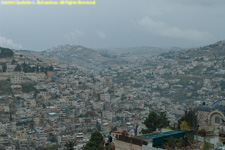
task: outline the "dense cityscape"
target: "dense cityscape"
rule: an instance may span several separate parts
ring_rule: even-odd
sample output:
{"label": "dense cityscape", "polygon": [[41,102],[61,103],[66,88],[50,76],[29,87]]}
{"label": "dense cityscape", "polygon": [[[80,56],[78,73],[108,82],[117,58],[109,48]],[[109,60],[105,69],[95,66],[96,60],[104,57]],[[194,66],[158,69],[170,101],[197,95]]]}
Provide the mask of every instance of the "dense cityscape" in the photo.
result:
{"label": "dense cityscape", "polygon": [[[121,147],[126,147],[126,143],[133,145],[133,149],[154,149],[154,147],[167,149],[168,143],[165,147],[165,142],[155,146],[153,135],[162,137],[166,135],[175,137],[182,134],[196,134],[196,125],[199,131],[198,139],[192,136],[192,142],[188,144],[182,143],[178,148],[185,147],[189,149],[195,149],[196,145],[202,148],[208,144],[212,147],[220,147],[225,140],[218,137],[224,134],[223,129],[225,101],[223,99],[225,92],[225,83],[224,79],[225,73],[225,64],[224,60],[225,56],[225,42],[221,41],[208,46],[193,49],[181,50],[173,50],[161,51],[159,54],[149,55],[145,52],[141,55],[133,57],[132,52],[123,54],[121,53],[115,54],[108,50],[106,51],[94,50],[78,46],[60,46],[57,51],[55,49],[43,52],[22,51],[5,48],[0,48],[0,149],[11,150],[26,150],[65,149],[69,142],[73,142],[74,149],[88,149],[87,147],[93,139],[91,135],[101,133],[103,143],[101,143],[94,148],[89,145],[90,150],[101,149],[124,149]],[[167,121],[160,124],[155,124],[156,128],[147,125],[147,120],[154,122],[150,117],[155,114],[155,118],[160,117]],[[70,57],[74,52],[82,63],[72,63]],[[104,57],[105,60],[110,58],[110,64],[99,60],[99,56]],[[200,138],[207,137],[214,138],[213,142],[209,139],[208,143]],[[89,54],[91,51],[91,60],[82,53],[85,51]],[[90,63],[89,68],[84,65]],[[199,120],[197,126],[195,119]],[[190,112],[195,113],[190,117]],[[71,63],[65,62],[68,59]],[[149,134],[149,139],[145,136]],[[195,140],[199,140],[198,145]]]}

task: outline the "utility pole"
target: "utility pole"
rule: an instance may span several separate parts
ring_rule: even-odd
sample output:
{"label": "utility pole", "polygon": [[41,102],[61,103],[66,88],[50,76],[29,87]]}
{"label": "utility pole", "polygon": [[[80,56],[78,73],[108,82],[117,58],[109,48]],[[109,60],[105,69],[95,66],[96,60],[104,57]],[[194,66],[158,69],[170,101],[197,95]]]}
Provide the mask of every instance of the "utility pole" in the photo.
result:
{"label": "utility pole", "polygon": [[196,150],[198,150],[198,126],[199,128],[198,123],[198,113],[197,111],[196,120]]}

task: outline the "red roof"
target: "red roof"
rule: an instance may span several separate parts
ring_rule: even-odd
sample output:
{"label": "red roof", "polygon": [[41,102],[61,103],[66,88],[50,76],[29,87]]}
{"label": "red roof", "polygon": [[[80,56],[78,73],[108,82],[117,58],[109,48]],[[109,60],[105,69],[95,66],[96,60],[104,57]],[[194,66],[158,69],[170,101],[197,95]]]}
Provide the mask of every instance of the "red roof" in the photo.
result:
{"label": "red roof", "polygon": [[112,132],[115,133],[121,133],[125,131],[125,132],[129,132],[129,130],[119,130]]}
{"label": "red roof", "polygon": [[50,128],[48,129],[44,130],[47,132],[54,131],[52,128]]}
{"label": "red roof", "polygon": [[105,101],[104,105],[108,104],[109,102],[110,101]]}
{"label": "red roof", "polygon": [[44,115],[42,114],[37,114],[37,116],[39,116],[40,117]]}
{"label": "red roof", "polygon": [[54,110],[52,111],[56,113],[60,112],[56,109]]}

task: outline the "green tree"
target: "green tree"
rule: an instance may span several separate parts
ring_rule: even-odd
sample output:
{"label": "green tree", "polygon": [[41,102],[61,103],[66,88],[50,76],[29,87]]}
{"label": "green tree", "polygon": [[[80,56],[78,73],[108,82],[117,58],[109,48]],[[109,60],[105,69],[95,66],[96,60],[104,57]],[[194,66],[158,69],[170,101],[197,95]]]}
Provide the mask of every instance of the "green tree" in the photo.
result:
{"label": "green tree", "polygon": [[43,71],[44,73],[45,69],[42,65],[40,69],[42,73]]}
{"label": "green tree", "polygon": [[49,140],[52,142],[57,142],[57,140],[56,136],[52,136]]}
{"label": "green tree", "polygon": [[96,150],[97,149],[96,146],[95,142],[91,141],[88,141],[84,148],[84,150]]}
{"label": "green tree", "polygon": [[22,65],[23,70],[25,73],[28,72],[28,65],[24,62]]}
{"label": "green tree", "polygon": [[96,96],[96,98],[99,102],[100,98],[100,96],[99,92]]}
{"label": "green tree", "polygon": [[15,71],[21,71],[22,69],[21,70],[21,65],[19,64],[18,63],[14,70]]}
{"label": "green tree", "polygon": [[64,146],[65,146],[65,150],[74,150],[74,146],[76,146],[76,142],[74,141],[69,141],[71,142],[67,142]]}
{"label": "green tree", "polygon": [[115,126],[111,129],[110,134],[115,131],[117,131],[117,126]]}
{"label": "green tree", "polygon": [[126,100],[127,96],[126,98],[125,94],[122,94],[121,96],[121,100]]}
{"label": "green tree", "polygon": [[0,47],[1,52],[0,53],[0,58],[4,58],[11,57],[15,54],[14,53],[11,49],[7,48],[4,48]]}
{"label": "green tree", "polygon": [[178,139],[172,136],[166,139],[163,140],[166,141],[162,144],[164,145],[166,149],[175,149],[175,147],[179,148],[179,149],[184,146],[185,146],[185,140],[184,142],[183,138]]}
{"label": "green tree", "polygon": [[101,131],[101,125],[97,120],[96,125],[96,129],[99,131]]}
{"label": "green tree", "polygon": [[210,143],[205,140],[204,139],[204,144],[202,149],[205,150],[209,150],[211,148]]}
{"label": "green tree", "polygon": [[175,147],[176,141],[176,139],[172,136],[168,138],[167,138],[164,143],[164,144],[166,147],[166,149],[170,149]]}
{"label": "green tree", "polygon": [[37,64],[36,69],[36,71],[39,72],[39,66]]}
{"label": "green tree", "polygon": [[13,64],[17,62],[13,59],[11,62],[11,64]]}
{"label": "green tree", "polygon": [[104,142],[103,137],[101,133],[97,131],[96,131],[92,133],[90,141],[88,141],[84,148],[84,150],[97,150],[98,148],[99,147],[104,144]]}
{"label": "green tree", "polygon": [[160,129],[164,127],[167,127],[169,124],[169,122],[167,118],[165,113],[163,112],[162,111],[159,115],[153,111],[151,112],[150,112],[148,116],[144,122],[145,126],[149,129],[146,130],[144,128],[142,131],[143,134],[150,133],[154,131],[156,131],[157,128]]}
{"label": "green tree", "polygon": [[50,147],[42,149],[44,150],[56,150],[60,147],[58,146],[52,146]]}
{"label": "green tree", "polygon": [[35,90],[35,92],[33,96],[35,99],[37,95],[39,93],[41,93],[37,90]]}
{"label": "green tree", "polygon": [[12,94],[11,91],[12,93],[11,89],[12,90],[10,86],[10,82],[9,82],[6,80],[1,80],[0,83],[0,89],[1,93],[0,91],[0,96],[3,95],[8,95]]}
{"label": "green tree", "polygon": [[189,124],[185,121],[182,121],[180,125],[180,129],[182,130],[186,130],[190,128],[188,125]]}
{"label": "green tree", "polygon": [[101,145],[96,149],[99,150],[105,150],[104,146],[102,145]]}
{"label": "green tree", "polygon": [[22,84],[22,92],[28,93],[32,91],[37,91],[37,89],[33,86],[35,85],[28,83],[30,84]]}
{"label": "green tree", "polygon": [[23,71],[26,73],[31,72],[35,72],[35,69],[37,68],[33,67],[32,67],[24,62],[22,65]]}
{"label": "green tree", "polygon": [[49,71],[53,71],[53,66],[51,65],[48,69]]}
{"label": "green tree", "polygon": [[2,71],[5,72],[6,72],[7,68],[6,64],[3,64],[2,67]]}
{"label": "green tree", "polygon": [[225,89],[225,81],[222,80],[220,83],[221,89],[223,92]]}
{"label": "green tree", "polygon": [[180,117],[182,118],[178,120],[178,126],[179,128],[182,121],[186,121],[188,125],[190,128],[191,129],[195,129],[196,127],[197,113],[198,112],[194,109],[190,109],[189,111],[185,111],[185,113],[183,117]]}
{"label": "green tree", "polygon": [[35,69],[35,67],[30,67],[29,73],[30,72],[35,72],[36,67]]}

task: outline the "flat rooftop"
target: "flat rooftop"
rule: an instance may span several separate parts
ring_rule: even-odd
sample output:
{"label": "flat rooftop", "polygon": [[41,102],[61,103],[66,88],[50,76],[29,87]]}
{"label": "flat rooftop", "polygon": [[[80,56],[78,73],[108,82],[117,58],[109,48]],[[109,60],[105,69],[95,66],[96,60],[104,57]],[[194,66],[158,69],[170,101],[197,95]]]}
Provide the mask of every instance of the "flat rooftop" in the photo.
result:
{"label": "flat rooftop", "polygon": [[147,138],[151,138],[152,139],[161,137],[175,135],[176,134],[185,133],[185,131],[170,131],[168,132],[164,132],[155,134],[145,135],[142,137]]}

